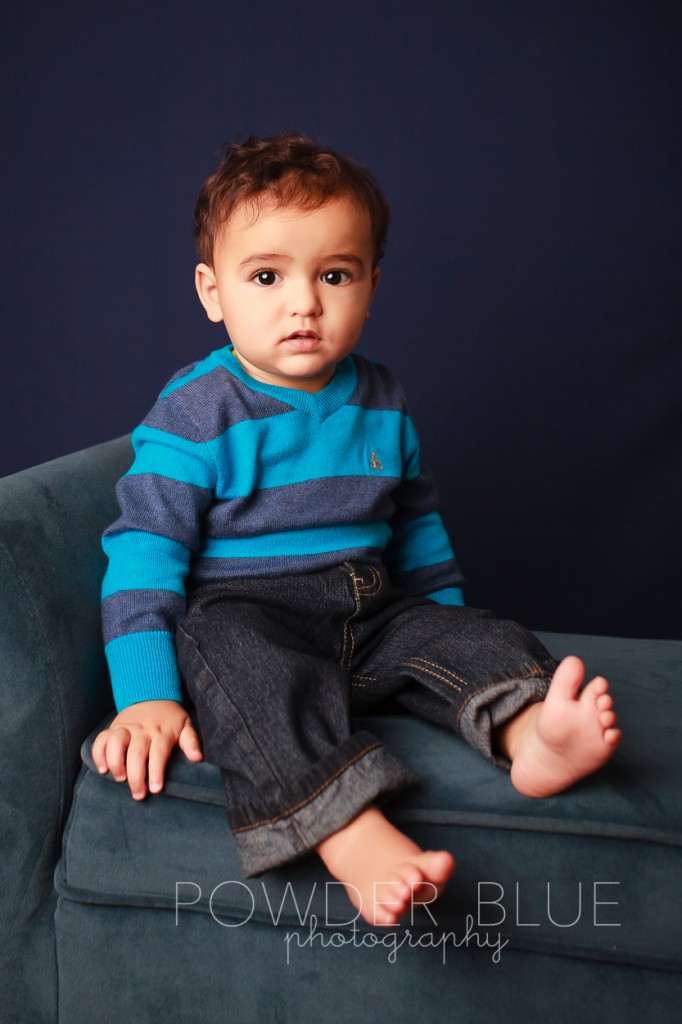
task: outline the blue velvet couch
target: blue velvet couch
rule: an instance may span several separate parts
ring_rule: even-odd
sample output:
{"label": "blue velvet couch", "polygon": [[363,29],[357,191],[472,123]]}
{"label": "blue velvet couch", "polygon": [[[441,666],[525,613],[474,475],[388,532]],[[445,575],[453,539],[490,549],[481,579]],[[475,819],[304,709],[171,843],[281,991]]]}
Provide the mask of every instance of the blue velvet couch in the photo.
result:
{"label": "blue velvet couch", "polygon": [[112,709],[99,631],[98,595],[103,569],[99,533],[116,515],[114,483],[130,462],[129,442],[123,438],[0,480],[0,599],[2,818],[1,1021],[23,1024],[58,1021],[67,1024],[226,1022],[249,1024],[368,1021],[541,1022],[678,1020],[682,997],[682,642],[542,634],[556,657],[573,651],[611,678],[626,739],[609,768],[559,797],[533,802],[515,793],[507,777],[446,732],[406,716],[375,716],[370,725],[422,779],[387,809],[423,845],[451,848],[457,859],[457,873],[443,898],[431,907],[415,906],[412,919],[386,933],[353,922],[350,906],[313,857],[244,884],[225,822],[222,788],[216,768],[174,757],[164,793],[136,805],[125,788],[94,772],[89,749],[93,735]]}

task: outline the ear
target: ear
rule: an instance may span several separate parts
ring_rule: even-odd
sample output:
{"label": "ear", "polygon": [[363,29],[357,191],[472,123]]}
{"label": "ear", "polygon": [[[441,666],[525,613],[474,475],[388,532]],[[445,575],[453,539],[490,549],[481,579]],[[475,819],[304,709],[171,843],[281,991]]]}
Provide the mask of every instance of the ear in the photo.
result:
{"label": "ear", "polygon": [[380,278],[381,272],[379,266],[375,266],[372,271],[372,289],[368,306],[366,313],[366,318],[369,318],[370,314],[370,308],[376,292]]}
{"label": "ear", "polygon": [[195,275],[195,286],[200,300],[210,320],[215,323],[222,322],[223,315],[220,303],[218,289],[214,270],[206,264],[202,263],[196,266]]}

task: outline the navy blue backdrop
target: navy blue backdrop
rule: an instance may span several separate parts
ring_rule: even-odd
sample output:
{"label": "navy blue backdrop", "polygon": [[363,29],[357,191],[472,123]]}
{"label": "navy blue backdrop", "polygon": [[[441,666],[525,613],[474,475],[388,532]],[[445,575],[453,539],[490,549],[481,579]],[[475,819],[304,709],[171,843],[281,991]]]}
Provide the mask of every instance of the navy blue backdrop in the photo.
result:
{"label": "navy blue backdrop", "polygon": [[207,322],[193,293],[193,201],[224,140],[296,127],[358,157],[375,170],[393,207],[393,223],[381,287],[360,351],[390,364],[406,382],[428,460],[439,481],[444,514],[468,581],[467,601],[513,615],[533,627],[648,636],[681,636],[682,411],[679,4],[675,2],[453,0],[324,2],[135,0],[25,1],[3,6],[2,367],[2,474],[126,433],[142,417],[171,372],[225,342],[221,328]]}

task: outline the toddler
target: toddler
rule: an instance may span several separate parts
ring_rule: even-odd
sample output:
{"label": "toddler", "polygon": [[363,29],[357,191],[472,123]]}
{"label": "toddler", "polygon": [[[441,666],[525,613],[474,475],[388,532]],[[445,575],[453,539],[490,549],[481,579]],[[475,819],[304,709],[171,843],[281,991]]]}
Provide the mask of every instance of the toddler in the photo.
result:
{"label": "toddler", "polygon": [[368,922],[391,926],[405,913],[415,892],[441,891],[455,867],[450,851],[425,851],[390,823],[380,807],[414,777],[370,732],[353,729],[351,714],[397,706],[453,730],[493,762],[510,769],[515,788],[533,798],[557,793],[607,762],[620,739],[607,682],[599,676],[583,688],[584,667],[574,656],[557,665],[538,640],[516,624],[464,606],[460,576],[401,387],[388,370],[354,353],[377,288],[389,217],[387,204],[371,174],[348,157],[323,149],[302,135],[290,134],[233,145],[204,186],[196,206],[197,292],[210,321],[225,323],[230,343],[175,375],[133,437],[135,460],[117,490],[122,515],[103,535],[109,563],[103,586],[103,629],[118,716],[96,739],[92,753],[99,770],[127,782],[135,800],[162,789],[167,761],[176,744],[194,762],[204,755],[186,706],[192,706],[206,758],[221,767],[229,818],[245,876],[253,876],[315,850]]}

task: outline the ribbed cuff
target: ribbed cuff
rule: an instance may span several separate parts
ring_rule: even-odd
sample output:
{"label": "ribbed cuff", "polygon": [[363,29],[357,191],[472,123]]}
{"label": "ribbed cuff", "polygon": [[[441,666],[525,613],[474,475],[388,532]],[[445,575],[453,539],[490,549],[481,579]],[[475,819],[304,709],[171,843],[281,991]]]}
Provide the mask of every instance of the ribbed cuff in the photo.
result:
{"label": "ribbed cuff", "polygon": [[454,587],[442,588],[444,589],[425,595],[430,599],[439,604],[451,606],[465,606],[463,592],[461,588]]}
{"label": "ribbed cuff", "polygon": [[120,711],[132,704],[149,700],[174,700],[182,703],[182,686],[176,658],[174,639],[167,631],[148,631],[121,636],[111,641],[105,649],[111,677],[116,709]]}

